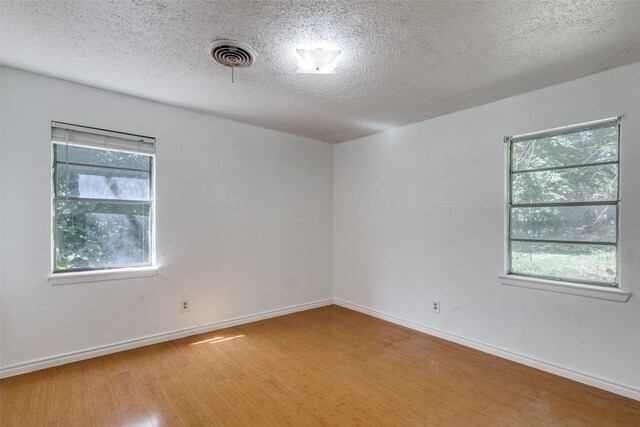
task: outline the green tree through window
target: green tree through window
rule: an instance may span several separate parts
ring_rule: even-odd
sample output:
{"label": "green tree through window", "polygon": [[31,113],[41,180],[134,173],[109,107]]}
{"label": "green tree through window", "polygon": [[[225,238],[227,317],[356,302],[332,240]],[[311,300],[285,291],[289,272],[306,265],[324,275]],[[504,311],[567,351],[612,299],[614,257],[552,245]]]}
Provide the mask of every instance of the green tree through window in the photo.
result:
{"label": "green tree through window", "polygon": [[619,123],[617,118],[568,128],[506,139],[509,146],[509,273],[521,275],[606,286],[617,286],[618,197],[619,193]]}
{"label": "green tree through window", "polygon": [[120,144],[115,144],[106,136],[54,128],[53,136],[54,163],[53,167],[54,191],[54,272],[75,271],[152,265],[152,201],[153,154],[135,152],[139,146],[139,141],[117,138]]}

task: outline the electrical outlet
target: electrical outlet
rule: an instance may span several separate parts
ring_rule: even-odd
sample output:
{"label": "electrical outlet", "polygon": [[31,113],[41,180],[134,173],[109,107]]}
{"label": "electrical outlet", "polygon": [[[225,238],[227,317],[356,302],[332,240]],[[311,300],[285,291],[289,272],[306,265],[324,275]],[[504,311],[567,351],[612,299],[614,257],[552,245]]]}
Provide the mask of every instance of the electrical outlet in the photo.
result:
{"label": "electrical outlet", "polygon": [[186,299],[184,300],[180,300],[180,312],[186,312],[190,311],[190,305],[191,307],[190,299]]}
{"label": "electrical outlet", "polygon": [[435,313],[440,313],[440,301],[434,300],[432,302],[432,312]]}

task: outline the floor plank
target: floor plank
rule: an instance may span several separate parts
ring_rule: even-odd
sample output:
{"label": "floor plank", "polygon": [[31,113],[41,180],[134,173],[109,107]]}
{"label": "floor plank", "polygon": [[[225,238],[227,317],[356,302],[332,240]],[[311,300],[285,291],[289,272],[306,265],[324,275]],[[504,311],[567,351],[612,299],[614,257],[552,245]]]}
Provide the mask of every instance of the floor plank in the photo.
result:
{"label": "floor plank", "polygon": [[0,382],[0,426],[313,426],[317,425],[408,426],[438,425],[455,426],[640,426],[640,402],[629,399],[414,331],[337,306],[331,306],[176,340],[5,379]]}

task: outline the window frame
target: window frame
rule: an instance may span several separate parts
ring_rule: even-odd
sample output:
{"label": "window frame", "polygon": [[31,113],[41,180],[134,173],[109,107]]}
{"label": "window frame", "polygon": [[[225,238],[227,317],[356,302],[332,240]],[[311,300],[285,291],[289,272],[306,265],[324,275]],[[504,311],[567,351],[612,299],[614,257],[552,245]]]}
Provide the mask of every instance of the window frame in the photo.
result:
{"label": "window frame", "polygon": [[[156,158],[155,147],[156,141],[153,137],[72,124],[58,121],[51,121],[51,135],[50,139],[51,161],[51,263],[49,279],[50,284],[60,284],[122,279],[127,278],[151,276],[157,274],[156,257],[156,215],[155,211],[156,197],[155,191],[156,187]],[[149,206],[149,262],[142,264],[78,268],[63,270],[56,270],[56,235],[57,231],[56,214],[56,200],[65,196],[56,196],[57,176],[57,159],[56,148],[58,144],[53,141],[53,128],[60,128],[70,131],[78,131],[99,136],[110,136],[123,140],[149,144],[153,144],[153,152],[142,152],[136,153],[149,157],[150,168],[149,173],[149,201],[138,201]],[[128,200],[73,197],[73,200],[112,203],[133,202]],[[126,151],[115,149],[102,149],[106,151]],[[83,147],[96,150],[102,150],[97,147]]]}
{"label": "window frame", "polygon": [[[505,190],[506,194],[505,205],[505,274],[499,277],[505,285],[518,286],[576,294],[601,298],[597,295],[616,294],[624,294],[628,298],[628,293],[621,291],[620,227],[621,177],[621,124],[622,116],[617,116],[604,119],[512,136],[504,137],[506,170]],[[512,218],[511,211],[514,207],[512,195],[513,185],[513,174],[512,161],[513,144],[525,140],[556,136],[614,126],[617,126],[617,160],[589,164],[593,166],[616,164],[618,172],[616,194],[616,200],[612,201],[545,203],[537,203],[517,204],[515,208],[530,205],[544,207],[585,206],[615,206],[616,212],[615,243],[572,241],[565,241],[549,239],[539,239],[542,243],[579,244],[589,244],[611,246],[615,247],[616,263],[616,276],[613,282],[604,282],[513,272],[511,264],[512,258],[512,241],[533,241],[528,239],[512,239]],[[540,168],[539,171],[547,171],[582,168],[588,165],[562,165],[556,167]],[[574,288],[566,292],[567,288]],[[595,290],[595,294],[589,290]]]}

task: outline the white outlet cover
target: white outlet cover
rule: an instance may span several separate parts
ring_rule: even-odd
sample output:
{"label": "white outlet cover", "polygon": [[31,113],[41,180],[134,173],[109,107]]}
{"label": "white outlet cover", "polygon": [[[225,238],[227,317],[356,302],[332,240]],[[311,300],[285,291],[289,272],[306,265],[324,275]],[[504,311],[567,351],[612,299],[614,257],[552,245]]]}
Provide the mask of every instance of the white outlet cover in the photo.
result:
{"label": "white outlet cover", "polygon": [[432,311],[435,313],[439,313],[440,311],[440,301],[435,300],[433,301],[432,302]]}

